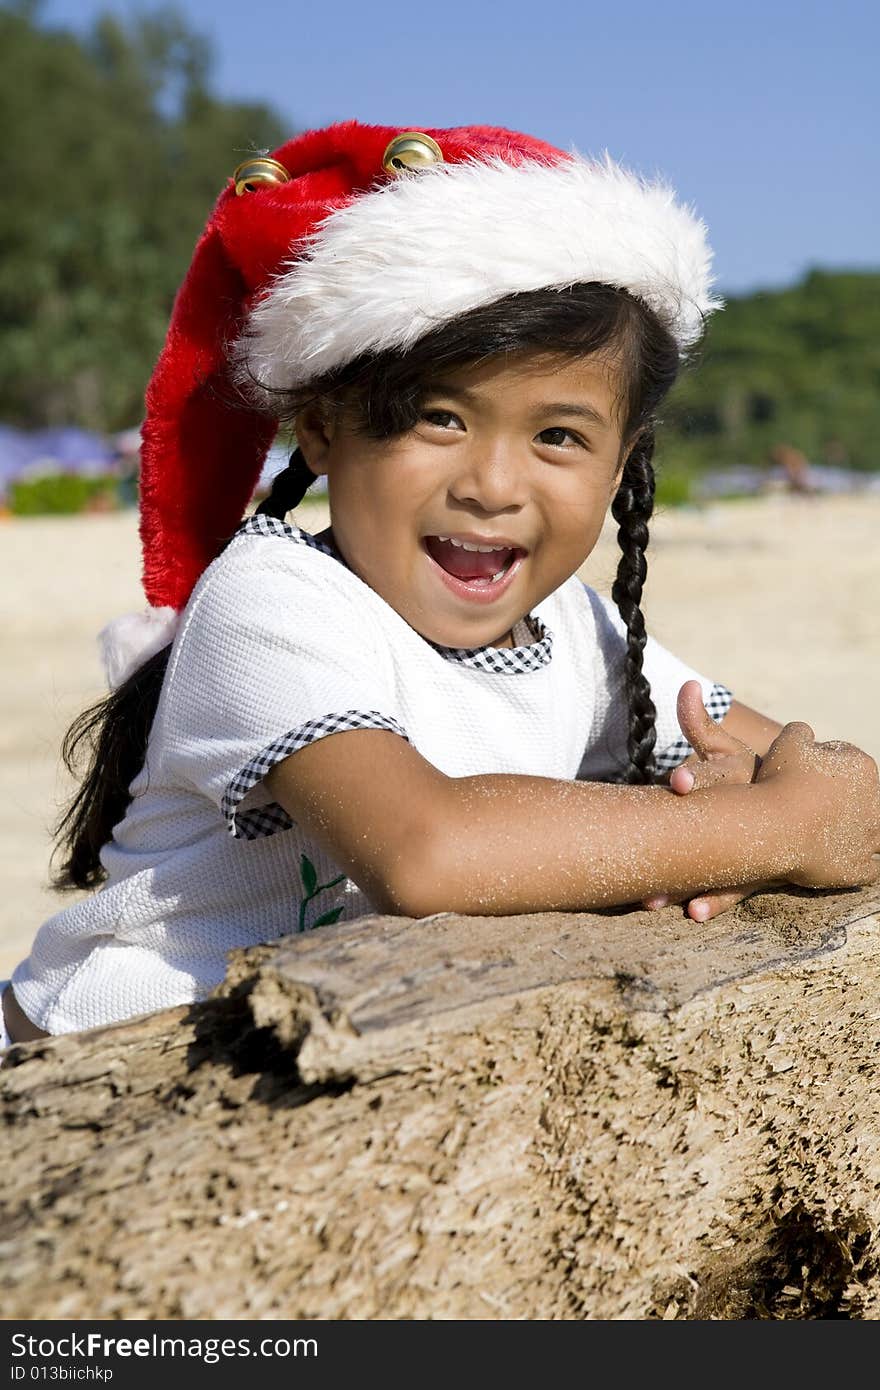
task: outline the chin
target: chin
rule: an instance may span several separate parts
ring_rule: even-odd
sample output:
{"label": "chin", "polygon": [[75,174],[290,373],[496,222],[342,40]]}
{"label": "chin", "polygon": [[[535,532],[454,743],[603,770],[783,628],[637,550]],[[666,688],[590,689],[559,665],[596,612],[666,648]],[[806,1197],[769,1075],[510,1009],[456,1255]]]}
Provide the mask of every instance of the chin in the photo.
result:
{"label": "chin", "polygon": [[467,628],[462,624],[444,628],[434,632],[421,634],[429,641],[438,646],[461,649],[470,649],[496,645],[509,641],[512,625],[472,628]]}

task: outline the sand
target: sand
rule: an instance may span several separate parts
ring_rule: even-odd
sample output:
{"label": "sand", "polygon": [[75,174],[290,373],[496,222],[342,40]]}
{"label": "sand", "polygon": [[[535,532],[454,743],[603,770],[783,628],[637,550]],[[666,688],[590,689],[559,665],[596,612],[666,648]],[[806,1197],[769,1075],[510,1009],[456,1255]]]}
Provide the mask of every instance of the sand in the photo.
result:
{"label": "sand", "polygon": [[[880,529],[880,496],[811,498],[778,496],[658,514],[653,527],[645,608],[651,633],[698,670],[730,686],[739,700],[779,720],[806,719],[821,739],[842,738],[857,744],[880,762],[880,738],[874,690],[880,670],[880,563],[875,540]],[[94,636],[108,619],[141,606],[136,515],[124,513],[73,518],[0,521],[0,810],[5,888],[0,905],[0,976],[24,955],[41,920],[74,897],[52,893],[47,886],[51,824],[69,787],[60,767],[59,744],[69,720],[104,690]],[[612,526],[608,526],[582,574],[602,592],[609,592],[617,558]],[[300,523],[314,532],[326,524],[324,508],[310,505],[300,512]]]}

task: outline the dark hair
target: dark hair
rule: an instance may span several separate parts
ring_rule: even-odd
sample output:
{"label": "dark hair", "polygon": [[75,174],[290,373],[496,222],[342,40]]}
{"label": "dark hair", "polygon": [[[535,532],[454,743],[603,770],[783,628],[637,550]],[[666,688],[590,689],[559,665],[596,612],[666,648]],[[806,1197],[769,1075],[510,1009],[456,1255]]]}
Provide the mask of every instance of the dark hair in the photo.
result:
{"label": "dark hair", "polygon": [[[627,292],[598,282],[510,295],[438,326],[405,351],[389,351],[363,356],[296,391],[273,393],[274,414],[280,422],[291,421],[309,400],[324,399],[331,408],[345,408],[359,430],[376,440],[396,437],[416,425],[428,378],[462,365],[473,365],[503,355],[536,351],[563,358],[603,355],[617,367],[621,387],[617,405],[621,436],[629,450],[612,508],[622,552],[612,594],[626,627],[625,692],[629,710],[625,781],[641,783],[653,780],[656,712],[642,667],[646,633],[640,603],[647,570],[645,555],[654,498],[654,412],[678,375],[679,354],[675,339],[654,313]],[[84,712],[69,728],[61,752],[71,772],[85,749],[91,759],[85,779],[57,825],[58,848],[66,853],[55,887],[93,887],[106,877],[98,855],[130,802],[129,786],[143,766],[149,734],[171,648],[166,648],[143,665],[107,698]],[[298,448],[257,511],[282,518],[301,501],[314,478]]]}

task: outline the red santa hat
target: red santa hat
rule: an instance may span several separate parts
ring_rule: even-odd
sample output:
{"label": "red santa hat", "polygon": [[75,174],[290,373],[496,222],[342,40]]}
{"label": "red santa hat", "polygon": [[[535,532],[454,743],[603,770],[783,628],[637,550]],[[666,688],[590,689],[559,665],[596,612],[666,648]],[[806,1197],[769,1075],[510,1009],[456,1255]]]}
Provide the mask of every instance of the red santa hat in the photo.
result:
{"label": "red santa hat", "polygon": [[140,479],[141,534],[148,613],[115,620],[101,634],[108,677],[113,686],[169,641],[196,581],[240,522],[277,428],[266,408],[277,391],[301,386],[365,353],[405,349],[439,324],[513,293],[595,280],[626,289],[655,311],[685,352],[700,336],[706,315],[722,305],[711,293],[711,255],[703,223],[662,180],[648,181],[605,158],[588,159],[522,134],[488,126],[418,131],[345,122],[298,136],[267,157],[256,156],[240,165],[217,200],[176,300],[166,340],[147,390]]}

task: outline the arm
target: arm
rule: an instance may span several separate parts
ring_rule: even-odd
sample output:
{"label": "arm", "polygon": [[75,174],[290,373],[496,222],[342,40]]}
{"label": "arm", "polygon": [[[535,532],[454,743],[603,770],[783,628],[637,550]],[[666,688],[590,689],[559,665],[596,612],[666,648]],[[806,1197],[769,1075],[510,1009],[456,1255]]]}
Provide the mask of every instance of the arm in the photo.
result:
{"label": "arm", "polygon": [[[682,794],[696,786],[705,787],[723,781],[744,782],[754,780],[762,758],[784,726],[734,699],[724,718],[718,724],[709,716],[703,705],[700,684],[689,680],[680,689],[677,702],[677,714],[680,728],[694,751],[660,780]],[[681,779],[680,768],[688,769],[692,775],[689,779]]]}
{"label": "arm", "polygon": [[[784,726],[734,699],[726,716],[716,725],[703,706],[701,690],[698,682],[690,681],[683,685],[678,695],[677,710],[679,725],[695,751],[665,777],[664,781],[679,795],[686,795],[695,789],[730,781],[741,783],[753,781],[761,765],[761,760]],[[689,901],[671,898],[666,894],[652,892],[642,905],[651,909],[663,908],[673,901],[686,901],[686,912],[694,921],[705,921],[724,912],[754,893],[780,885],[784,880],[769,879],[750,882],[734,888],[708,893],[703,890]]]}
{"label": "arm", "polygon": [[[798,778],[777,762],[755,783],[723,783],[681,797],[664,787],[621,786],[500,774],[449,779],[398,736],[378,730],[356,730],[325,737],[279,762],[265,780],[274,798],[324,844],[340,865],[386,910],[418,917],[441,911],[492,914],[591,909],[634,903],[652,891],[676,897],[776,878],[810,881],[818,876],[827,887],[871,880],[862,839],[855,835],[838,858],[816,850],[814,833],[840,813],[850,833],[845,798],[821,786],[829,759],[820,759]],[[790,725],[781,737],[791,762],[793,746],[813,744],[805,725]],[[876,794],[867,771],[863,774],[868,799]]]}
{"label": "arm", "polygon": [[1,996],[5,1027],[12,1043],[29,1041],[48,1036],[46,1032],[34,1025],[24,1013],[15,997],[11,985],[7,985]]}

